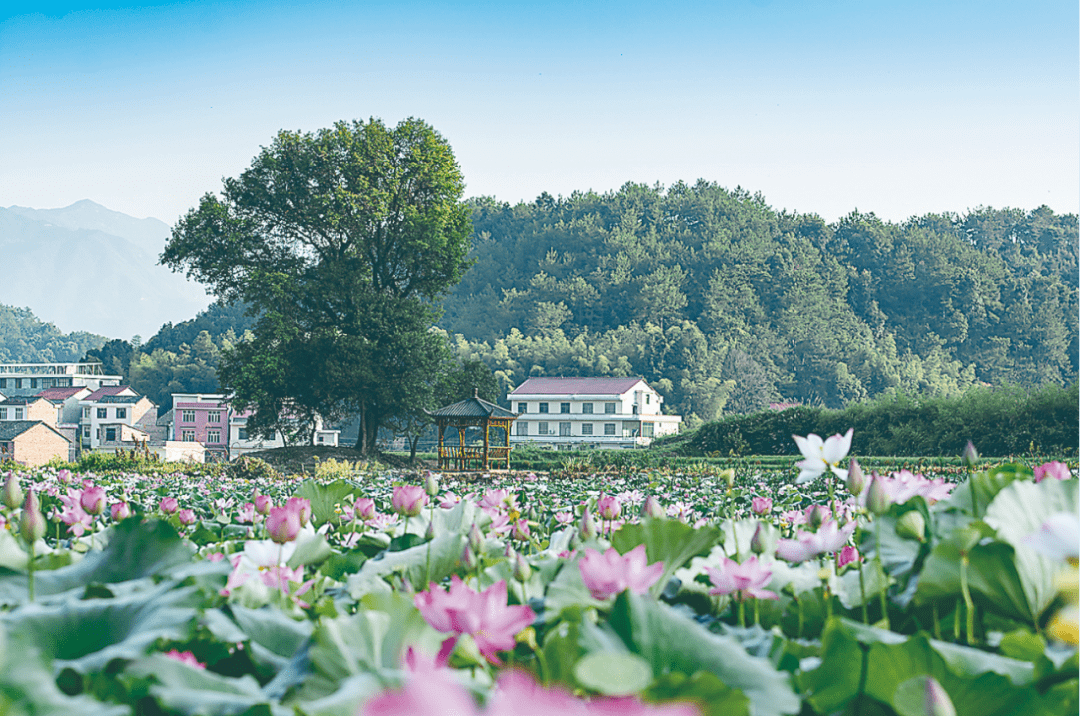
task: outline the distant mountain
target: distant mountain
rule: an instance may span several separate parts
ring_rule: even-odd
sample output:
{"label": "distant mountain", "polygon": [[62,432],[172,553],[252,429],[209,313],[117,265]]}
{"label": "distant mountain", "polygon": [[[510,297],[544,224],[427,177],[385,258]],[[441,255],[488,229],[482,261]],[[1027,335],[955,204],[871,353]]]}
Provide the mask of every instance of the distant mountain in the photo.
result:
{"label": "distant mountain", "polygon": [[52,224],[59,227],[75,230],[83,229],[99,231],[126,239],[156,260],[172,232],[169,225],[155,218],[138,219],[109,209],[89,200],[81,200],[67,207],[58,209],[37,209],[15,206],[8,207],[9,211],[33,220]]}
{"label": "distant mountain", "polygon": [[164,323],[187,320],[210,303],[202,287],[157,264],[157,257],[168,236],[170,227],[155,219],[138,219],[112,211],[90,201],[81,201],[66,208],[42,210],[20,207],[0,208],[0,249],[4,270],[0,286],[0,304],[30,308],[35,315],[65,331],[81,331],[127,339],[135,335],[153,336]]}

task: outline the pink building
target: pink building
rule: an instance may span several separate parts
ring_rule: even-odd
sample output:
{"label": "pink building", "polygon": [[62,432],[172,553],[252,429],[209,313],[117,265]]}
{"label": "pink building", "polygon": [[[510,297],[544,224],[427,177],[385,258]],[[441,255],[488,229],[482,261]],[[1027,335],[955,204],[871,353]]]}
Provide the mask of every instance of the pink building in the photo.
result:
{"label": "pink building", "polygon": [[173,417],[170,431],[172,441],[197,442],[205,446],[207,452],[216,453],[221,459],[229,459],[229,431],[230,419],[234,412],[228,405],[226,396],[222,394],[195,394],[173,393]]}

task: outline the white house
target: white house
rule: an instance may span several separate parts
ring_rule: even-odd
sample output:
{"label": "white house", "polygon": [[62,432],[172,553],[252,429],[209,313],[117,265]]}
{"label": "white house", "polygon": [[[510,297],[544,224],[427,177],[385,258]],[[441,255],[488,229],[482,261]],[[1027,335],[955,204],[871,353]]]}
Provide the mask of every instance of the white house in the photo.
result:
{"label": "white house", "polygon": [[627,448],[648,446],[655,437],[678,432],[682,416],[661,414],[663,398],[641,378],[584,378],[540,377],[528,379],[507,395],[511,410],[519,414],[511,440],[512,445],[532,444],[560,449],[569,449],[574,447]]}
{"label": "white house", "polygon": [[79,401],[82,407],[81,428],[82,449],[94,451],[101,449],[108,450],[132,447],[139,443],[158,442],[157,427],[157,406],[146,397],[138,394],[127,386],[109,386],[100,388]]}
{"label": "white house", "polygon": [[9,396],[16,395],[31,395],[45,389],[63,387],[85,387],[95,390],[104,386],[118,386],[123,377],[104,374],[100,363],[13,363],[0,365],[0,391]]}

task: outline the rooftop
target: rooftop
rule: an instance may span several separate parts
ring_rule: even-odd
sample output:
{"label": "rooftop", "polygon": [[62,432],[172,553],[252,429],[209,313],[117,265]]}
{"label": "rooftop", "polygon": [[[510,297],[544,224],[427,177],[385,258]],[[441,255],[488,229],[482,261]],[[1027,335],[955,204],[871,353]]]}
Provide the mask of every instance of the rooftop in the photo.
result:
{"label": "rooftop", "polygon": [[89,402],[97,402],[107,396],[114,396],[125,392],[134,393],[133,389],[129,386],[124,385],[122,386],[102,386],[82,399]]}
{"label": "rooftop", "polygon": [[517,395],[562,395],[575,394],[598,395],[617,395],[625,393],[639,383],[643,383],[644,379],[639,377],[633,378],[608,378],[558,377],[531,377],[511,392],[508,397],[513,397]]}
{"label": "rooftop", "polygon": [[56,430],[45,423],[41,421],[34,421],[23,420],[19,421],[0,421],[0,440],[6,441],[11,440],[21,435],[36,426],[40,425],[62,437],[69,442],[68,438],[64,436]]}
{"label": "rooftop", "polygon": [[55,387],[42,390],[34,395],[52,401],[58,400],[63,401],[79,393],[88,389],[82,386],[72,386],[68,387]]}
{"label": "rooftop", "polygon": [[107,395],[102,397],[96,402],[104,404],[131,404],[136,403],[143,399],[146,396],[138,395],[131,396],[127,395]]}

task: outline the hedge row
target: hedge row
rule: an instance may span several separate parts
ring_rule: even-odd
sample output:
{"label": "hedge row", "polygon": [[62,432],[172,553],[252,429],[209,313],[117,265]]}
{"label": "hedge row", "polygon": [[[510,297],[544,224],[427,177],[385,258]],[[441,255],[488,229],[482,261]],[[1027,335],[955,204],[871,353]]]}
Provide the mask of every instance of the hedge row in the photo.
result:
{"label": "hedge row", "polygon": [[1080,439],[1080,395],[1077,382],[1068,387],[1046,386],[1032,391],[1014,387],[972,389],[959,398],[923,398],[900,394],[836,410],[808,407],[733,416],[709,423],[671,442],[669,448],[687,455],[709,455],[798,454],[791,436],[816,433],[824,437],[854,428],[852,454],[906,456],[939,456],[960,455],[969,439],[974,443],[981,455],[999,457],[1018,455],[1076,456]]}

